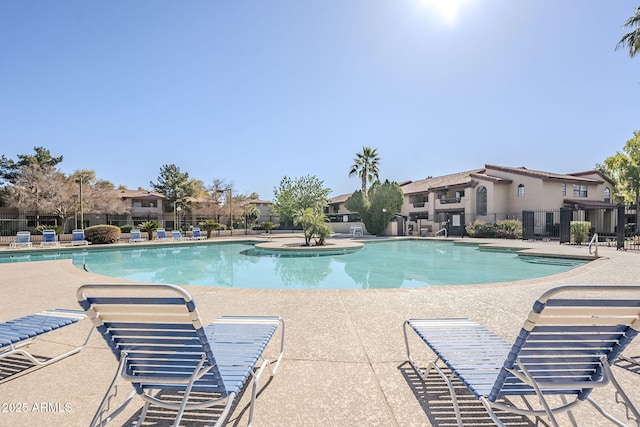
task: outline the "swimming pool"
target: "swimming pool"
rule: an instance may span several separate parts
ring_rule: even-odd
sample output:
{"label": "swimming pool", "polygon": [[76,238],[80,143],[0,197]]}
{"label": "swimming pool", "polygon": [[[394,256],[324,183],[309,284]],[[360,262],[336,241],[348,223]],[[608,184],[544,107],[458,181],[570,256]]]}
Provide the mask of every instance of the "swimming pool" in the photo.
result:
{"label": "swimming pool", "polygon": [[215,286],[243,288],[288,289],[358,289],[413,288],[431,286],[493,283],[543,277],[566,271],[589,262],[579,259],[519,256],[515,250],[486,250],[476,245],[459,245],[449,241],[396,240],[380,242],[366,243],[362,249],[342,254],[316,254],[312,256],[297,257],[262,254],[255,249],[252,242],[216,243],[201,243],[170,246],[144,246],[34,253],[0,257],[0,262],[33,261],[48,259],[72,259],[75,266],[102,275],[137,281],[202,286]]}

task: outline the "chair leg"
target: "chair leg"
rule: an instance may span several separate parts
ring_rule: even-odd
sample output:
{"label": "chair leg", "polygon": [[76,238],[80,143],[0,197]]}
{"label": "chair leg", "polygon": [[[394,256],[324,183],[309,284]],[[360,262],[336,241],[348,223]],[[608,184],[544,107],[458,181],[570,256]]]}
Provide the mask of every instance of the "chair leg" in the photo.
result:
{"label": "chair leg", "polygon": [[149,402],[145,402],[140,416],[138,420],[135,425],[135,427],[141,427],[143,423],[147,413],[150,406],[150,404]]}
{"label": "chair leg", "polygon": [[[430,363],[429,367],[427,371],[427,375],[431,368],[434,368],[439,375],[443,378],[447,385],[451,396],[457,423],[459,427],[463,427],[463,423],[455,389],[451,380],[437,365],[436,362],[440,359],[436,359],[436,361]],[[499,425],[501,426],[501,422]]]}
{"label": "chair leg", "polygon": [[549,420],[554,427],[560,427],[554,415],[552,410],[534,378],[528,371],[525,366],[521,362],[519,358],[516,362],[522,373],[526,377],[528,385],[533,388],[538,399],[543,408],[546,413]]}
{"label": "chair leg", "polygon": [[[604,357],[601,364],[602,368],[602,372],[606,380],[610,382],[614,387],[616,391],[616,403],[620,403],[625,407],[627,419],[635,421],[636,425],[640,426],[640,413],[619,384],[606,360]],[[625,424],[607,412],[592,398],[588,396],[587,400],[605,417],[618,425],[624,426]]]}
{"label": "chair leg", "polygon": [[133,391],[121,406],[104,419],[103,418],[104,413],[107,411],[112,399],[117,395],[117,386],[116,384],[122,372],[123,372],[126,360],[126,355],[122,354],[118,368],[109,387],[106,392],[91,422],[90,427],[101,426],[105,425],[123,409],[131,400],[136,391]]}

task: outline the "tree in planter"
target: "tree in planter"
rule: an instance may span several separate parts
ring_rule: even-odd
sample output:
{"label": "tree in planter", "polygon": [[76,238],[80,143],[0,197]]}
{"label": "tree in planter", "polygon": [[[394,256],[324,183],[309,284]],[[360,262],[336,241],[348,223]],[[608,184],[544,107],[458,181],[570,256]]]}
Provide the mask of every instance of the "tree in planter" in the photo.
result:
{"label": "tree in planter", "polygon": [[148,233],[148,238],[150,241],[153,240],[153,236],[155,231],[159,228],[159,224],[157,222],[153,221],[148,221],[148,222],[141,223],[139,228],[140,230]]}
{"label": "tree in planter", "polygon": [[323,212],[315,210],[311,208],[307,208],[298,214],[294,219],[294,223],[297,225],[302,225],[305,238],[305,246],[311,246],[311,241],[315,236],[319,236],[320,240],[315,240],[317,245],[321,245],[324,244],[324,240],[325,230],[320,231],[323,226],[326,227],[326,217]]}
{"label": "tree in planter", "polygon": [[356,191],[345,201],[345,208],[352,212],[357,212],[360,216],[368,232],[377,235],[382,235],[385,231],[387,226],[392,218],[401,211],[404,196],[401,189],[397,183],[386,180],[383,184],[377,181],[373,184],[369,191],[368,197],[365,197],[361,190]]}

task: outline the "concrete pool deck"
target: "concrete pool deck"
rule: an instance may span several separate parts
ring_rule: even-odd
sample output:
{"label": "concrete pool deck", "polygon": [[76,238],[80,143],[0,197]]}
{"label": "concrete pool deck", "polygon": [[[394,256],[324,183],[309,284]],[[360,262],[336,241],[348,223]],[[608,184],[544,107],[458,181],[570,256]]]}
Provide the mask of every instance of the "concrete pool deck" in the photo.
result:
{"label": "concrete pool deck", "polygon": [[[276,314],[286,321],[286,345],[284,358],[277,375],[263,387],[256,404],[254,426],[452,426],[453,415],[443,382],[434,378],[426,389],[406,362],[402,326],[404,319],[426,317],[470,317],[509,340],[513,339],[536,298],[548,289],[561,284],[627,284],[640,282],[640,254],[616,250],[612,247],[599,247],[599,259],[570,271],[545,278],[498,284],[379,290],[255,290],[184,286],[192,294],[205,323],[222,314]],[[95,333],[88,346],[79,353],[42,369],[23,371],[16,363],[0,362],[0,426],[88,426],[116,368],[116,360],[99,336]],[[77,308],[76,291],[81,284],[122,281],[79,270],[68,260],[0,264],[1,322],[50,308]],[[86,321],[47,334],[30,346],[32,353],[47,356],[83,340],[92,325]],[[464,242],[487,242],[496,246],[525,248],[529,251],[560,256],[589,256],[587,246],[560,245],[556,242],[533,242],[465,239]],[[614,373],[634,402],[640,406],[640,373],[614,366]],[[580,426],[603,426],[607,422],[586,403],[573,412]],[[110,425],[133,426],[143,402],[137,397]],[[467,425],[493,425],[479,404],[470,402],[462,412],[474,421]],[[248,397],[245,393],[233,411],[227,426],[246,425]],[[616,405],[611,389],[595,391],[595,396],[614,414],[624,418],[623,406]],[[210,412],[189,413],[185,425],[203,426],[212,424]],[[167,425],[166,412],[150,412],[144,425]],[[507,425],[535,425],[516,416],[508,420]],[[626,354],[640,355],[640,340],[636,340]],[[121,381],[122,387],[117,399],[126,397],[131,389]],[[421,354],[423,363],[431,357],[426,350]],[[276,346],[271,346],[266,354],[275,355]],[[560,418],[561,425],[568,425],[567,418]]]}

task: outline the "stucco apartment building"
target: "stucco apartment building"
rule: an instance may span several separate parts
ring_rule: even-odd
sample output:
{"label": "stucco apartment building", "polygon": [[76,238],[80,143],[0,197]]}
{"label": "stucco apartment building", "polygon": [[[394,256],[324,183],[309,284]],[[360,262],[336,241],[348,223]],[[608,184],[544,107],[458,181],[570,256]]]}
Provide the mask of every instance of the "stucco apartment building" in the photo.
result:
{"label": "stucco apartment building", "polygon": [[[590,220],[596,229],[614,233],[616,208],[612,201],[613,182],[601,172],[595,170],[568,174],[563,174],[533,170],[522,167],[508,167],[486,164],[484,168],[400,184],[404,195],[404,203],[395,225],[390,228],[388,234],[414,234],[431,235],[445,229],[448,235],[460,235],[465,225],[476,220],[492,223],[504,219],[523,219],[523,212],[532,212],[534,233],[540,236],[553,235],[560,220],[560,209],[568,208],[572,209],[572,220]],[[343,206],[349,195],[341,195],[331,200],[329,213],[334,215],[350,213]]]}

